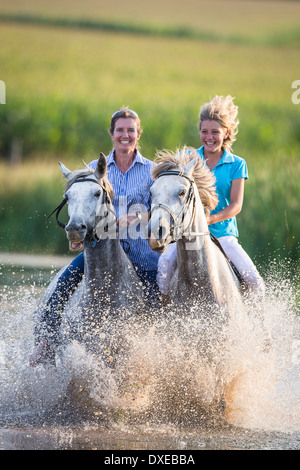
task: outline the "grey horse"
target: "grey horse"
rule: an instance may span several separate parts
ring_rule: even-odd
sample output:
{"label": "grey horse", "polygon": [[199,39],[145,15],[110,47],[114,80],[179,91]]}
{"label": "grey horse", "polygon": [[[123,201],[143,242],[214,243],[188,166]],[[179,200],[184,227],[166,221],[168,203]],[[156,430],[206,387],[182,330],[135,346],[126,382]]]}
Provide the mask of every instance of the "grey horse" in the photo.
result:
{"label": "grey horse", "polygon": [[177,248],[177,264],[170,281],[169,297],[174,308],[181,309],[184,305],[184,310],[189,316],[191,307],[196,306],[196,311],[204,310],[207,316],[211,316],[222,323],[232,316],[244,311],[244,306],[239,283],[229,263],[220,250],[211,239],[204,211],[212,210],[217,204],[217,198],[214,184],[215,180],[213,175],[192,149],[184,149],[175,153],[168,151],[160,152],[156,160],[158,164],[154,167],[153,174],[155,181],[151,188],[152,203],[151,216],[147,229],[151,248],[159,252],[163,253],[171,242],[176,242]]}
{"label": "grey horse", "polygon": [[[89,349],[99,353],[105,351],[108,356],[112,357],[112,350],[116,351],[121,343],[125,327],[129,327],[130,320],[139,316],[144,308],[144,294],[138,277],[130,261],[121,246],[117,230],[115,210],[112,204],[113,191],[105,175],[107,166],[105,156],[101,154],[95,171],[88,168],[72,172],[60,163],[61,171],[66,180],[66,185],[62,204],[58,207],[57,216],[58,223],[65,228],[71,251],[79,251],[84,249],[84,277],[80,284],[65,306],[62,316],[59,337],[59,344],[63,346],[72,339],[76,339],[86,344]],[[62,269],[49,285],[39,305],[38,312],[42,311],[54,289],[61,274]],[[38,315],[36,330],[36,336],[48,337],[51,344],[51,335],[45,326],[44,320]],[[68,205],[69,220],[66,226],[58,221],[58,213],[65,203]]]}

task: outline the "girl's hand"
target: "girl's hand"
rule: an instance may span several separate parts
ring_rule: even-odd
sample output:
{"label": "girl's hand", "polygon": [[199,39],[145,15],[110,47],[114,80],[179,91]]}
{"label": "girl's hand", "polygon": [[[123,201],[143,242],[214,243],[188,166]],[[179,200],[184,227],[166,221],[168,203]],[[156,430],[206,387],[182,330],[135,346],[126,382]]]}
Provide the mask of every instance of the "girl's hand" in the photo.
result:
{"label": "girl's hand", "polygon": [[212,219],[210,215],[211,214],[205,214],[207,223],[208,225],[212,224]]}

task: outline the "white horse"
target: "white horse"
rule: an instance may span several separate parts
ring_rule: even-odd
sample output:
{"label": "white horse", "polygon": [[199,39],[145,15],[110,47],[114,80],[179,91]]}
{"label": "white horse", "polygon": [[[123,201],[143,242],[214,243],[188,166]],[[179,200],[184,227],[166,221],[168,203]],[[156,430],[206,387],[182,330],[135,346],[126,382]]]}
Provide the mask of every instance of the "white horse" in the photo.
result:
{"label": "white horse", "polygon": [[[56,210],[56,217],[58,222],[65,230],[71,249],[77,251],[84,248],[84,278],[68,302],[63,312],[60,330],[60,342],[68,341],[70,337],[78,339],[94,349],[111,351],[111,341],[116,342],[130,318],[143,311],[143,299],[144,293],[137,275],[130,261],[121,246],[116,228],[116,216],[112,203],[113,191],[105,175],[107,166],[105,156],[101,153],[96,170],[86,169],[72,172],[60,163],[62,174],[67,179],[63,201]],[[43,312],[43,308],[53,291],[64,268],[57,275],[53,280],[45,293],[38,310]],[[46,324],[48,319],[42,314],[38,319],[36,335],[40,337],[50,332]],[[58,215],[64,204],[68,205],[69,220],[66,226],[58,221]]]}
{"label": "white horse", "polygon": [[181,310],[195,304],[205,306],[205,311],[209,312],[217,318],[216,307],[227,316],[232,315],[244,308],[238,280],[224,255],[211,239],[204,211],[209,211],[216,207],[218,201],[215,189],[215,180],[212,173],[194,150],[185,148],[180,152],[174,153],[167,151],[161,151],[156,159],[157,164],[154,168],[153,175],[155,181],[151,188],[152,203],[151,216],[147,229],[151,248],[159,252],[164,252],[169,243],[177,241],[177,265],[170,282],[170,299],[173,303],[173,307],[179,306]]}
{"label": "white horse", "polygon": [[206,372],[211,381],[211,406],[222,412],[227,404],[227,389],[240,371],[241,366],[232,356],[232,351],[240,351],[234,356],[243,357],[240,353],[243,349],[249,333],[249,320],[244,304],[239,282],[226,258],[219,248],[211,239],[205,214],[216,207],[217,201],[214,176],[194,149],[185,149],[180,152],[174,153],[167,151],[160,152],[156,159],[157,164],[153,170],[154,183],[151,188],[152,203],[150,220],[147,228],[150,246],[162,254],[171,242],[176,242],[177,264],[173,270],[169,287],[169,302],[165,307],[165,321],[163,325],[168,324],[170,329],[170,344],[183,344],[184,357],[187,364],[198,364],[200,368],[195,365],[194,373],[200,373],[201,380],[205,381]]}

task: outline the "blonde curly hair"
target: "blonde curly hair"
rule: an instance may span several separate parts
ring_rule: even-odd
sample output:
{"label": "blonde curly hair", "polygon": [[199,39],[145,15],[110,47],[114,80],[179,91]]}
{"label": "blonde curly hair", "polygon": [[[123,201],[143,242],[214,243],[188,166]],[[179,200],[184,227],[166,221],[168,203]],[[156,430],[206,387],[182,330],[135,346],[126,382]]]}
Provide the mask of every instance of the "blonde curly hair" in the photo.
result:
{"label": "blonde curly hair", "polygon": [[228,131],[228,135],[224,138],[223,145],[224,148],[230,151],[233,143],[238,132],[238,127],[239,121],[237,118],[238,111],[238,107],[233,102],[234,98],[228,94],[226,97],[216,95],[211,101],[203,105],[200,110],[198,127],[201,132],[201,124],[206,120],[214,120],[218,122],[222,127]]}

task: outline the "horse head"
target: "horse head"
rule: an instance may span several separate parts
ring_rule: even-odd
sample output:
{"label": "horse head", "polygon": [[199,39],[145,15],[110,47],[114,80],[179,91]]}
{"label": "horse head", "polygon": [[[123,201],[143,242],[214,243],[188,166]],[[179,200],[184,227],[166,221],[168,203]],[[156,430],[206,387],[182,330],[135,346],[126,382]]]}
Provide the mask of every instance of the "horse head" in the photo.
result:
{"label": "horse head", "polygon": [[97,163],[97,166],[95,171],[88,168],[73,172],[60,163],[61,172],[67,181],[64,196],[64,200],[68,206],[68,210],[69,220],[66,226],[64,226],[69,243],[70,249],[72,251],[78,252],[83,250],[83,242],[88,239],[91,240],[96,236],[96,231],[97,225],[101,219],[107,215],[107,204],[109,199],[104,180],[107,167],[106,157],[101,153]]}
{"label": "horse head", "polygon": [[180,168],[163,171],[158,174],[150,190],[152,201],[150,222],[146,228],[148,235],[149,243],[152,249],[160,253],[164,252],[170,242],[177,241],[191,225],[193,217],[193,209],[195,196],[194,191],[194,182],[192,178],[193,171],[198,161],[196,157]]}

